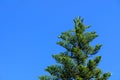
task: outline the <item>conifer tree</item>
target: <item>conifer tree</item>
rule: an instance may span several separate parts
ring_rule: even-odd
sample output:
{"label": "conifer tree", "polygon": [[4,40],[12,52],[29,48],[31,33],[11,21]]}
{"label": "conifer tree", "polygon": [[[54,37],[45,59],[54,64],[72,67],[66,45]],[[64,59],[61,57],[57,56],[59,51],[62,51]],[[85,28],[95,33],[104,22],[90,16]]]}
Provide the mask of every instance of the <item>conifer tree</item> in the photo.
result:
{"label": "conifer tree", "polygon": [[67,50],[58,54],[52,55],[52,56],[56,61],[59,64],[48,66],[45,70],[50,73],[50,75],[42,76],[38,77],[41,79],[39,80],[108,80],[108,78],[112,75],[109,72],[103,73],[101,69],[97,67],[99,66],[98,65],[101,60],[101,56],[97,56],[93,57],[93,55],[97,54],[100,49],[102,45],[100,44],[96,44],[95,46],[91,46],[90,42],[91,43],[98,35],[94,31],[90,32],[88,32],[85,30],[91,27],[89,26],[85,26],[83,23],[83,18],[81,18],[79,17],[74,19],[74,29],[66,32],[61,33],[61,35],[57,38],[60,38],[60,41],[56,43],[58,44]]}

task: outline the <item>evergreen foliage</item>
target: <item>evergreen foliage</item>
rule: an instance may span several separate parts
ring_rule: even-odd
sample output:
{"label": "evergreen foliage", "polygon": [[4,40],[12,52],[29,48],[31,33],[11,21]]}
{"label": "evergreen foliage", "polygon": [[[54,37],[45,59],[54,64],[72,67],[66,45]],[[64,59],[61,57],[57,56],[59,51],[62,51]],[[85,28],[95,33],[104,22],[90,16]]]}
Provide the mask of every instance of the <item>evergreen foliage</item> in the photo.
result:
{"label": "evergreen foliage", "polygon": [[105,73],[101,72],[103,71],[97,67],[99,63],[101,60],[101,56],[97,56],[93,58],[93,55],[97,54],[100,49],[102,45],[100,44],[95,45],[94,47],[89,44],[98,36],[96,33],[97,32],[88,32],[85,30],[91,27],[89,26],[85,26],[83,23],[83,18],[82,20],[79,16],[78,18],[74,19],[74,29],[66,32],[61,33],[61,35],[57,38],[60,38],[60,41],[56,43],[58,44],[67,50],[58,54],[52,55],[52,57],[56,60],[58,64],[56,65],[52,65],[47,67],[45,70],[51,74],[48,76],[40,76],[39,79],[42,80],[106,80],[112,75],[109,72]]}

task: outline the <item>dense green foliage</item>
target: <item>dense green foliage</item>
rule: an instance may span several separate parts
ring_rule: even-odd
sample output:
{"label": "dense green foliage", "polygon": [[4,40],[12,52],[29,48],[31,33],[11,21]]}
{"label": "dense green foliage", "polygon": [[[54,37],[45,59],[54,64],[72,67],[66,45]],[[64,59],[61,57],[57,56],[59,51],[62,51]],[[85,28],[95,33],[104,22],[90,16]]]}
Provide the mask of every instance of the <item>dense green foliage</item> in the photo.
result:
{"label": "dense green foliage", "polygon": [[74,29],[66,32],[61,33],[60,37],[59,35],[60,41],[56,43],[58,44],[64,48],[66,49],[66,51],[52,56],[57,62],[59,64],[55,65],[52,65],[47,67],[45,70],[51,74],[48,76],[40,76],[40,80],[107,80],[110,76],[111,74],[109,72],[105,73],[101,72],[103,71],[97,67],[101,59],[101,56],[92,57],[100,50],[100,49],[102,45],[100,44],[94,45],[96,46],[91,46],[90,43],[92,41],[99,36],[95,33],[97,32],[88,32],[85,30],[91,27],[89,26],[85,26],[83,23],[83,19],[82,19],[79,17],[74,20]]}

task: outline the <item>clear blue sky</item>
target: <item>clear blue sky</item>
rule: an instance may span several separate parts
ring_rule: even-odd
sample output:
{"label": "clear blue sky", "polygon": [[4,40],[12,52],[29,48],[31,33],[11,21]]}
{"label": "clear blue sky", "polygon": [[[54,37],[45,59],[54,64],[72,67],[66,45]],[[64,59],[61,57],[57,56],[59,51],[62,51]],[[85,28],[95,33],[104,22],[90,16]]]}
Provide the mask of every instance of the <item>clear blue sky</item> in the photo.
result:
{"label": "clear blue sky", "polygon": [[102,55],[102,61],[99,66],[104,72],[109,71],[113,74],[109,80],[120,80],[120,63],[119,65],[120,57],[120,5],[120,1],[118,0],[0,0],[0,80],[38,80],[38,76],[43,74],[47,74],[44,70],[47,66],[56,63],[52,58],[51,56],[52,54],[62,52],[63,50],[60,46],[56,45],[56,41],[58,41],[57,37],[61,32],[73,29],[73,19],[78,16],[82,16],[85,20],[85,24],[88,25],[92,25],[91,29],[89,30],[93,30],[96,31],[99,35],[99,37],[93,42],[98,43],[102,43],[103,45],[102,49],[100,50],[99,55]]}

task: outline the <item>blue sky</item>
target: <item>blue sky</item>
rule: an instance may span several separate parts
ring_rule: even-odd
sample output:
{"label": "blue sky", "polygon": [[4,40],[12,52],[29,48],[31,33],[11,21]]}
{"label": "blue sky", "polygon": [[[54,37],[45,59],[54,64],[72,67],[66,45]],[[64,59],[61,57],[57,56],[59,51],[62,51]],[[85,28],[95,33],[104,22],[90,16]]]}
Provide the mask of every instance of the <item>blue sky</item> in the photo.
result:
{"label": "blue sky", "polygon": [[109,80],[120,80],[120,73],[119,75],[120,69],[120,63],[119,65],[120,57],[120,53],[119,49],[120,41],[120,1],[118,0],[0,0],[0,80],[38,80],[38,76],[42,75],[43,74],[47,74],[44,70],[47,66],[56,63],[52,57],[50,56],[53,54],[58,53],[63,51],[64,50],[60,46],[56,45],[57,40],[58,42],[57,36],[59,36],[61,32],[73,29],[73,19],[78,16],[82,16],[85,20],[84,24],[93,26],[89,29],[95,31],[99,34],[98,38],[94,40],[94,43],[102,43],[103,47],[102,48],[98,54],[102,56],[102,61],[99,66],[104,72],[109,71],[113,74],[112,75]]}

